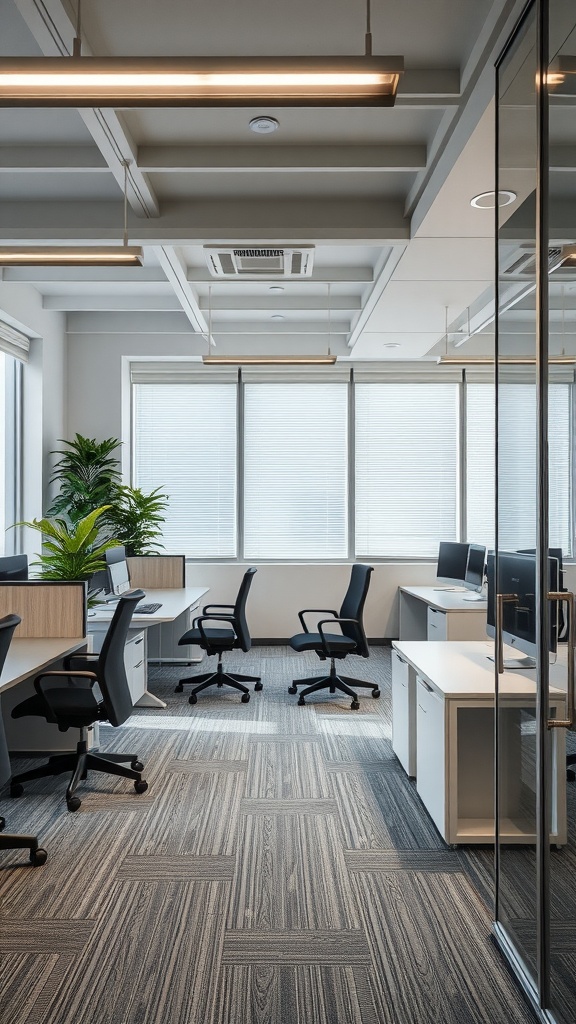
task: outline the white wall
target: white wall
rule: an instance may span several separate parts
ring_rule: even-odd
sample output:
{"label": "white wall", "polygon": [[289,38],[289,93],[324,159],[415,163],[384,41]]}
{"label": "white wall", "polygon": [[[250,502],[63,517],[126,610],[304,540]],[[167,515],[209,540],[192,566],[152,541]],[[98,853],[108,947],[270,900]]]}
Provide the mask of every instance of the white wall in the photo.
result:
{"label": "white wall", "polygon": [[[54,459],[48,453],[59,446],[59,439],[67,436],[66,394],[67,390],[67,338],[65,330],[65,318],[62,313],[43,309],[41,295],[29,285],[0,282],[0,317],[20,329],[31,338],[30,357],[24,373],[24,394],[23,479],[24,499],[23,513],[25,520],[43,515],[48,499],[48,483]],[[38,550],[39,535],[33,531],[24,531],[23,548],[29,555]]]}

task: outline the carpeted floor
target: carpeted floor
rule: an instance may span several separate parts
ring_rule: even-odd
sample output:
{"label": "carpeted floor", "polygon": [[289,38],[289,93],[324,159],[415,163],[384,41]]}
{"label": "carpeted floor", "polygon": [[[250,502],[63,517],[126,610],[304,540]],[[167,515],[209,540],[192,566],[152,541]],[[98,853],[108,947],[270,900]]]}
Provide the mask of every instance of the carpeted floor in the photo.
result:
{"label": "carpeted floor", "polygon": [[390,651],[376,647],[369,662],[357,661],[346,673],[378,682],[383,694],[379,701],[360,689],[360,711],[350,711],[349,699],[320,694],[303,708],[286,692],[291,678],[317,674],[320,665],[313,655],[297,655],[277,646],[226,659],[227,668],[263,676],[264,689],[244,705],[234,691],[207,689],[192,708],[185,694],[174,694],[174,682],[187,671],[170,667],[150,669],[150,688],[169,703],[165,710],[137,710],[124,728],[101,728],[101,748],[136,751],[146,764],[147,793],[137,796],[126,781],[91,776],[83,786],[81,809],[73,815],[64,808],[64,778],[29,784],[22,800],[2,800],[9,829],[37,831],[50,856],[44,867],[12,866],[26,854],[0,853],[0,1024],[405,1024],[529,1024],[534,1019],[490,940],[491,850],[447,850],[390,748]]}

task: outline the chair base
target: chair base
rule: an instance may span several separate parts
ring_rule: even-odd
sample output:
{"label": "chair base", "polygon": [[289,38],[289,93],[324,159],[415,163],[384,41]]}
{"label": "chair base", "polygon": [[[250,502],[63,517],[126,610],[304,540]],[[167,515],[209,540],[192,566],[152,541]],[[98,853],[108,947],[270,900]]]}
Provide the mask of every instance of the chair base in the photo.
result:
{"label": "chair base", "polygon": [[254,682],[256,691],[262,690],[261,677],[225,672],[221,663],[221,654],[215,671],[184,678],[180,680],[175,688],[175,692],[182,692],[184,684],[195,684],[189,698],[189,704],[197,704],[197,694],[210,686],[215,685],[221,687],[225,684],[243,693],[241,700],[246,704],[250,698],[250,691],[243,683]]}
{"label": "chair base", "polygon": [[[13,797],[21,796],[23,792],[23,783],[37,779],[58,775],[71,771],[72,775],[66,791],[66,801],[69,810],[76,811],[82,803],[75,793],[81,781],[87,778],[88,770],[97,771],[134,780],[134,787],[137,793],[142,793],[148,788],[147,783],[140,777],[143,767],[136,754],[98,754],[87,751],[87,740],[80,740],[75,753],[51,756],[46,764],[12,777],[10,784],[10,792]],[[126,767],[124,762],[130,762],[131,767]]]}
{"label": "chair base", "polygon": [[4,818],[0,817],[0,851],[20,849],[27,849],[31,852],[29,859],[33,866],[38,866],[44,863],[47,858],[47,854],[45,850],[39,846],[37,837],[32,835],[3,833],[5,822]]}
{"label": "chair base", "polygon": [[316,677],[294,680],[288,692],[293,695],[297,693],[297,687],[302,686],[306,687],[300,693],[298,702],[299,706],[305,705],[305,698],[312,693],[322,689],[329,689],[331,694],[335,694],[337,690],[344,693],[352,698],[351,709],[356,710],[360,707],[355,687],[371,688],[373,698],[380,698],[380,691],[377,684],[345,676],[339,675],[336,671],[334,658],[332,658],[330,674],[322,677]]}

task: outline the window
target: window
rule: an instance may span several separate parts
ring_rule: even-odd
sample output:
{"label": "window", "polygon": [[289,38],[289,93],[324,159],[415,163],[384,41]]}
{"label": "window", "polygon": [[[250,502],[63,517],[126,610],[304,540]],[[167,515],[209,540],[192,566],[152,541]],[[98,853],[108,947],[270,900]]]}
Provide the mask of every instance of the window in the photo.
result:
{"label": "window", "polygon": [[0,418],[0,554],[11,553],[18,549],[18,540],[16,530],[8,529],[21,519],[21,413],[22,387],[22,362],[0,349],[0,395],[2,399]]}
{"label": "window", "polygon": [[[535,387],[531,383],[506,383],[499,385],[502,396],[499,436],[500,483],[500,548],[511,549],[534,546],[536,535],[536,484]],[[466,449],[467,453],[467,539],[494,547],[494,393],[490,383],[469,383],[467,387]],[[562,547],[566,557],[573,554],[571,538],[572,505],[571,490],[571,409],[573,385],[566,383],[551,383],[549,389],[549,432],[550,546]]]}
{"label": "window", "polygon": [[166,553],[175,552],[196,558],[236,558],[236,511],[237,389],[235,383],[134,384],[134,426],[135,436],[133,473],[135,486],[148,491],[158,487],[169,496],[169,506],[162,539]]}
{"label": "window", "polygon": [[244,554],[247,559],[318,559],[347,557],[347,431],[348,383],[305,383],[249,383],[245,385],[244,410]]}
{"label": "window", "polygon": [[[494,548],[494,396],[492,382],[478,377],[463,384],[459,374],[435,379],[372,380],[366,375],[352,383],[346,372],[333,376],[274,375],[245,370],[240,383],[236,371],[213,375],[205,371],[174,369],[174,364],[133,364],[133,484],[146,490],[158,487],[171,497],[163,539],[166,552],[180,552],[197,559],[308,560],[359,558],[436,558],[439,540],[468,540]],[[535,539],[535,443],[525,424],[535,422],[533,385],[516,380],[500,384],[506,396],[500,441],[502,509],[500,542],[502,547],[532,547]],[[572,383],[560,381],[550,385],[550,542],[572,557],[573,509]]]}
{"label": "window", "polygon": [[356,424],[356,466],[355,481],[356,552],[359,557],[387,556],[408,557],[428,557],[437,555],[439,539],[457,539],[458,461],[458,384],[447,383],[358,383],[355,389]]}

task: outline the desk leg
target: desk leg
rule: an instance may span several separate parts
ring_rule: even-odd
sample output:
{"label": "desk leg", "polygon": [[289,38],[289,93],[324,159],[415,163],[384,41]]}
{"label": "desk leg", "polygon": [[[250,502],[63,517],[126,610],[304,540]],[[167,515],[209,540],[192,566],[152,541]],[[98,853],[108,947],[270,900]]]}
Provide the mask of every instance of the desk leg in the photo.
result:
{"label": "desk leg", "polygon": [[149,691],[145,690],[141,697],[135,702],[135,707],[164,708],[168,705]]}

